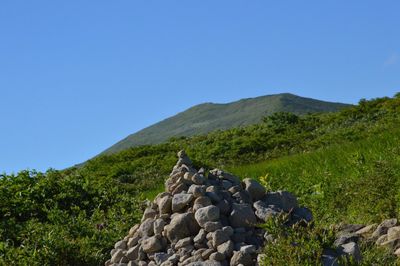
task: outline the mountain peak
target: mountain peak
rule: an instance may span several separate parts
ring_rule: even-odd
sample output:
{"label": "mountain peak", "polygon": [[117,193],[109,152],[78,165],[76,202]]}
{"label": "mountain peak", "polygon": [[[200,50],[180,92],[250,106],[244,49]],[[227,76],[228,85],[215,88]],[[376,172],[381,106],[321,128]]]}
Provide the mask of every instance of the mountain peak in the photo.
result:
{"label": "mountain peak", "polygon": [[291,112],[300,115],[308,113],[329,112],[333,112],[348,106],[347,104],[322,101],[298,96],[290,93],[281,93],[279,94],[267,95],[250,98],[246,98],[227,103],[216,103],[208,102],[196,105],[186,110],[130,135],[124,139],[104,151],[105,154],[114,153],[131,147],[150,144],[157,144],[165,141],[172,137],[201,135],[216,130],[221,130],[249,125],[259,123],[263,117],[270,115],[276,112]]}

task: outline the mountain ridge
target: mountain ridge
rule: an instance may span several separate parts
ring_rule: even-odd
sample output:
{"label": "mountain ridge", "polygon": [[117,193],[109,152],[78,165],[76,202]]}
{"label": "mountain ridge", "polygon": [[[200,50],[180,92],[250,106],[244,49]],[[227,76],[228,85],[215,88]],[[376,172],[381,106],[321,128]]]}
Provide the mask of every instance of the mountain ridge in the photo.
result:
{"label": "mountain ridge", "polygon": [[342,103],[323,101],[299,96],[289,93],[281,93],[279,94],[266,95],[249,98],[240,99],[236,101],[225,103],[216,103],[208,102],[195,105],[185,110],[129,135],[123,139],[102,152],[101,154],[109,154],[121,151],[131,147],[145,145],[162,143],[172,137],[187,137],[205,134],[215,130],[221,130],[244,126],[260,122],[263,117],[270,115],[276,112],[291,112],[300,115],[309,113],[330,112],[336,111],[351,105]]}

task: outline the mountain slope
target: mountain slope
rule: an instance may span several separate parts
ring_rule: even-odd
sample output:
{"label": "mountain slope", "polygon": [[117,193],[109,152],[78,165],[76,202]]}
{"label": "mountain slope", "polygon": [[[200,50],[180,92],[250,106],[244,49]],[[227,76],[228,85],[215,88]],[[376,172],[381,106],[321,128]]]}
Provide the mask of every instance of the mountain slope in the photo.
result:
{"label": "mountain slope", "polygon": [[172,137],[202,135],[214,130],[225,129],[255,124],[261,121],[262,117],[277,112],[291,112],[297,114],[301,114],[321,112],[331,112],[336,111],[347,106],[346,104],[328,102],[302,97],[287,93],[271,95],[245,99],[229,103],[223,104],[206,103],[198,105],[176,115],[157,123],[127,137],[104,151],[103,154],[108,154],[117,152],[131,147],[149,144],[157,144],[165,141]]}

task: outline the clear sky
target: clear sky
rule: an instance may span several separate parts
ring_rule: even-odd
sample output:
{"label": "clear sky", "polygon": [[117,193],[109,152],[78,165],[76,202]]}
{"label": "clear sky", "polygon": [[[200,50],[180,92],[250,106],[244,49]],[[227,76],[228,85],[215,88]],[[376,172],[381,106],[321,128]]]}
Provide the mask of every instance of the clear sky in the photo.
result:
{"label": "clear sky", "polygon": [[43,171],[50,167],[61,169],[81,162],[97,154],[129,134],[202,102],[227,102],[243,98],[285,92],[324,100],[355,103],[360,99],[394,95],[400,88],[400,1],[265,1],[208,0],[196,1],[137,1],[129,0],[109,1],[100,0],[36,1],[2,0],[0,6],[0,170],[9,173],[28,168]]}

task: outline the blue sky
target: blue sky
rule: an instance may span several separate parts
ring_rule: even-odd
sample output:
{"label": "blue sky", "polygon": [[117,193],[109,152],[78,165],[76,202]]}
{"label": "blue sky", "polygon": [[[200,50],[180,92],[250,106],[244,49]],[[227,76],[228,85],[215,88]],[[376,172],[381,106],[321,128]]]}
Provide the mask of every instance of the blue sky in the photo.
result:
{"label": "blue sky", "polygon": [[354,103],[360,99],[394,95],[400,88],[400,1],[394,1],[182,1],[100,1],[31,1],[3,0],[0,4],[0,172],[13,172],[28,168],[43,171],[50,167],[61,169],[88,159],[130,134],[196,104],[204,102],[227,102],[242,98],[284,92],[325,100]]}

